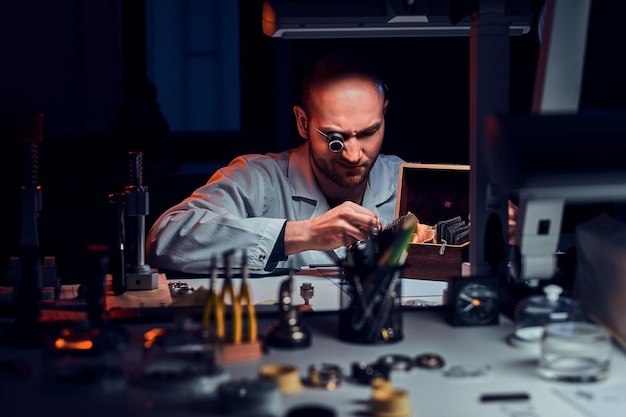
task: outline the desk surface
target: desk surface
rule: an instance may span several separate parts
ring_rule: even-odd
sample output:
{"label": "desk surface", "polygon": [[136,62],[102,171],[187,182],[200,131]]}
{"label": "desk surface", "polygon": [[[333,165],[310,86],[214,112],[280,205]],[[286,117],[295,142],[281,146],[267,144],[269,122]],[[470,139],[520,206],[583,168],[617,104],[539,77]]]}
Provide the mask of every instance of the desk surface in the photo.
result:
{"label": "desk surface", "polygon": [[[309,366],[316,363],[337,363],[348,375],[353,361],[373,362],[382,355],[396,353],[413,356],[423,353],[438,353],[447,361],[443,369],[431,370],[414,368],[409,371],[392,371],[391,380],[394,387],[408,390],[413,416],[446,417],[463,415],[492,417],[517,416],[589,416],[562,395],[570,391],[601,397],[599,390],[621,389],[621,397],[611,399],[620,402],[622,413],[626,404],[626,359],[622,350],[615,346],[609,378],[605,382],[575,385],[544,381],[536,374],[537,358],[533,353],[515,348],[505,343],[513,324],[506,320],[495,326],[467,328],[452,328],[444,321],[441,310],[407,310],[404,314],[404,340],[391,345],[355,345],[340,340],[337,336],[337,315],[328,313],[307,313],[301,318],[313,331],[311,347],[293,350],[272,348],[258,360],[228,364],[224,368],[226,378],[255,378],[262,364],[289,364],[297,367],[302,378],[306,377]],[[20,349],[1,347],[0,356],[5,368],[7,363],[22,364],[30,369],[28,375],[15,375],[10,372],[0,372],[0,401],[3,416],[9,417],[25,415],[77,415],[78,411],[93,416],[105,415],[132,416],[194,416],[221,415],[206,409],[199,411],[190,405],[187,391],[174,388],[165,391],[132,385],[113,394],[106,394],[100,389],[91,390],[79,383],[53,384],[42,379],[40,373],[47,365],[43,353],[35,349]],[[283,417],[291,407],[305,404],[323,404],[334,408],[339,416],[368,416],[367,402],[372,389],[368,386],[345,382],[333,391],[306,386],[297,394],[282,397]],[[155,323],[133,323],[123,325],[130,335],[130,344],[120,359],[129,375],[142,365],[141,344],[143,332],[153,327]],[[530,395],[530,401],[481,403],[478,399],[483,393],[524,392]],[[445,371],[456,365],[468,368],[490,368],[486,375],[475,377],[445,377]],[[261,334],[268,329],[273,319],[264,316],[259,323]],[[613,417],[607,413],[595,417]]]}
{"label": "desk surface", "polygon": [[[414,417],[482,416],[487,417],[542,416],[590,417],[584,411],[563,396],[566,392],[585,393],[584,398],[602,398],[603,392],[614,389],[622,393],[610,400],[621,405],[620,417],[626,407],[626,358],[619,346],[614,349],[609,379],[601,383],[573,384],[544,381],[536,374],[537,360],[536,354],[507,345],[506,340],[514,325],[506,319],[496,326],[465,328],[452,328],[444,319],[442,310],[415,309],[404,311],[404,339],[394,344],[366,345],[350,344],[337,338],[338,316],[332,313],[305,313],[301,320],[312,329],[312,344],[309,348],[290,350],[271,348],[261,359],[224,365],[224,378],[255,378],[262,364],[290,364],[296,366],[304,379],[311,364],[323,362],[337,364],[348,374],[354,361],[372,362],[382,355],[396,353],[414,356],[423,353],[437,353],[445,359],[446,367],[437,370],[413,369],[407,372],[393,371],[391,377],[393,387],[407,389]],[[25,415],[70,416],[76,415],[105,416],[192,416],[221,415],[209,409],[192,408],[187,389],[170,388],[166,390],[143,387],[131,383],[125,388],[108,395],[105,389],[92,389],[76,381],[55,385],[42,379],[41,374],[49,359],[37,349],[19,349],[0,346],[0,400],[2,415],[8,417]],[[282,397],[283,417],[292,407],[304,404],[322,404],[334,408],[339,416],[367,416],[371,387],[345,382],[333,391],[305,386],[300,393]],[[130,336],[129,346],[121,354],[119,359],[124,365],[125,377],[133,373],[142,363],[141,345],[144,332],[156,326],[174,326],[173,322],[157,323],[133,322],[120,324]],[[478,399],[482,393],[523,392],[530,394],[530,401],[481,403]],[[489,368],[488,374],[478,377],[445,377],[445,371],[456,366]],[[260,318],[259,329],[263,337],[275,318],[265,316]],[[29,373],[14,372],[21,367],[28,367]],[[8,363],[16,364],[10,373],[6,371]],[[606,412],[595,417],[613,417]]]}

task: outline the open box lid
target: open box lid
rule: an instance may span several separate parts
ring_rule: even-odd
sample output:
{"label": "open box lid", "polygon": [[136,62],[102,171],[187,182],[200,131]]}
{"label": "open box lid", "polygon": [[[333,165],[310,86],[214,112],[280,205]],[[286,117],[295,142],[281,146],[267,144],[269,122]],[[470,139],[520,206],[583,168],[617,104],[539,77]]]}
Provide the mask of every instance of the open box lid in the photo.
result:
{"label": "open box lid", "polygon": [[[399,180],[399,194],[396,206],[396,217],[404,216],[409,211],[416,215],[421,224],[434,225],[438,222],[460,216],[463,221],[469,223],[469,210],[470,169],[469,165],[443,164],[404,163],[400,165]],[[462,276],[462,263],[466,261],[468,242],[461,245],[444,245],[432,243],[418,243],[409,245],[407,259],[401,274],[403,278],[419,279],[441,281],[448,281],[451,277]]]}
{"label": "open box lid", "polygon": [[397,200],[395,214],[396,218],[412,212],[422,224],[434,225],[439,221],[447,220],[459,216],[465,221],[469,223],[469,204],[470,170],[469,165],[455,164],[441,164],[401,163],[399,177],[399,195]]}

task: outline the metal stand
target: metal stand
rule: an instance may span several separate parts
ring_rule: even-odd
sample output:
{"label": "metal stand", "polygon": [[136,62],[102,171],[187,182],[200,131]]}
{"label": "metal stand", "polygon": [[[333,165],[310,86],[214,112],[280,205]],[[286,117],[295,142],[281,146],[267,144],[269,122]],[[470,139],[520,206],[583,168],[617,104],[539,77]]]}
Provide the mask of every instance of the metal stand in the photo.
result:
{"label": "metal stand", "polygon": [[488,175],[484,153],[484,124],[486,116],[491,113],[507,114],[509,110],[509,42],[509,22],[506,16],[506,2],[501,0],[483,0],[480,5],[480,10],[472,21],[470,33],[470,205],[471,218],[470,239],[470,271],[472,276],[493,275],[506,276],[505,233],[508,229],[507,196],[502,188]]}
{"label": "metal stand", "polygon": [[[113,280],[112,285],[115,293],[119,295],[126,291],[149,290],[158,289],[158,272],[145,263],[145,216],[149,214],[149,197],[148,188],[143,185],[143,152],[129,152],[130,164],[130,182],[123,193],[110,196],[110,201],[116,205],[117,230],[117,249],[116,258],[113,264]],[[125,264],[126,256],[126,251],[130,251],[129,259],[134,259],[134,263]],[[127,245],[126,234],[130,234],[129,244]]]}

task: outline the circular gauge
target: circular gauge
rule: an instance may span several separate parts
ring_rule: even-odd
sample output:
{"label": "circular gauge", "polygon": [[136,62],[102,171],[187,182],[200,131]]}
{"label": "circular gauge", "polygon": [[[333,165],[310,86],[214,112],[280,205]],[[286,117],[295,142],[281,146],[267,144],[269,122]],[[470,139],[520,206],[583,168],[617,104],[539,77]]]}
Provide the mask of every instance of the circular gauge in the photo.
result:
{"label": "circular gauge", "polygon": [[451,323],[455,325],[480,325],[497,324],[499,321],[499,290],[496,279],[486,279],[460,278],[455,280],[451,284],[452,293],[451,304]]}

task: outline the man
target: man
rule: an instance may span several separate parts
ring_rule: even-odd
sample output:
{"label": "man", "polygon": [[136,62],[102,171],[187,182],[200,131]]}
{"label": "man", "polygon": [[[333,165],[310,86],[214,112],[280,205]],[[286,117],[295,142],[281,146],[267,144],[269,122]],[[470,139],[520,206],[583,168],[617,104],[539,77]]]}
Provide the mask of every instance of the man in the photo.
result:
{"label": "man", "polygon": [[385,112],[389,104],[384,83],[363,63],[344,55],[332,54],[318,60],[303,82],[301,104],[293,107],[299,134],[306,140],[299,147],[278,153],[244,155],[236,158],[227,166],[219,170],[189,197],[163,213],[156,221],[148,235],[147,250],[149,264],[160,269],[190,273],[207,273],[215,261],[220,268],[224,252],[234,250],[233,265],[241,265],[245,253],[248,269],[254,273],[269,273],[278,268],[299,268],[313,264],[335,264],[345,257],[347,249],[355,241],[367,238],[374,228],[381,228],[393,221],[396,203],[400,157],[379,154],[385,132]]}

